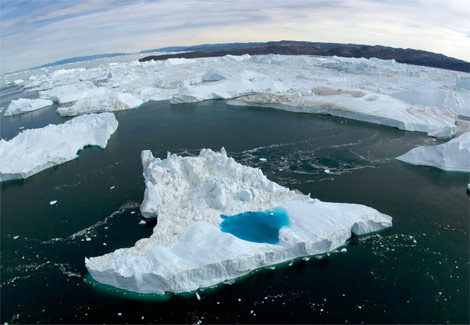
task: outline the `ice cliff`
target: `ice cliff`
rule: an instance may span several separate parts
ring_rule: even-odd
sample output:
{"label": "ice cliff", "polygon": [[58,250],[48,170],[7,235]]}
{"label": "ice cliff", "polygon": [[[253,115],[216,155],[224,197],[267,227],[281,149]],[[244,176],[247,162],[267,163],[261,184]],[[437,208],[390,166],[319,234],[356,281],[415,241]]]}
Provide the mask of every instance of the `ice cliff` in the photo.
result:
{"label": "ice cliff", "polygon": [[235,99],[231,105],[261,106],[298,112],[327,114],[400,128],[404,130],[425,132],[435,137],[452,137],[458,130],[460,117],[470,117],[470,102],[468,94],[468,77],[465,73],[397,63],[393,60],[328,57],[267,55],[251,56],[226,56],[222,57],[189,59],[170,59],[163,61],[107,63],[92,69],[62,69],[48,74],[33,76],[22,84],[26,91],[39,91],[40,97],[54,101],[60,105],[58,112],[63,115],[70,115],[135,108],[150,100],[169,100],[173,104],[195,102],[211,99]]}
{"label": "ice cliff", "polygon": [[97,146],[105,148],[110,137],[116,130],[118,126],[118,122],[113,113],[103,113],[101,114],[90,114],[79,116],[59,125],[55,125],[51,124],[43,128],[24,130],[11,140],[0,140],[0,181],[4,181],[12,179],[17,179],[26,178],[45,169],[74,159],[78,157],[77,152],[87,146]]}
{"label": "ice cliff", "polygon": [[[204,148],[197,157],[183,157],[169,154],[165,160],[153,157],[150,151],[142,151],[143,172],[146,188],[141,210],[145,217],[159,217],[151,237],[138,241],[134,247],[117,250],[106,255],[85,259],[86,266],[93,278],[97,281],[127,290],[145,293],[185,292],[214,285],[246,274],[256,269],[301,257],[325,253],[336,249],[347,243],[352,234],[363,235],[382,230],[393,225],[390,217],[364,205],[321,202],[281,186],[267,179],[259,169],[243,166],[227,156],[224,150],[219,153]],[[279,244],[261,243],[243,240],[231,234],[220,231],[221,215],[233,215],[248,211],[265,211],[276,207],[283,208],[289,219],[289,226],[279,229]]]}
{"label": "ice cliff", "polygon": [[434,146],[421,146],[413,149],[401,156],[397,157],[398,160],[412,164],[430,166],[449,171],[458,171],[470,173],[470,132],[467,132],[445,143]]}

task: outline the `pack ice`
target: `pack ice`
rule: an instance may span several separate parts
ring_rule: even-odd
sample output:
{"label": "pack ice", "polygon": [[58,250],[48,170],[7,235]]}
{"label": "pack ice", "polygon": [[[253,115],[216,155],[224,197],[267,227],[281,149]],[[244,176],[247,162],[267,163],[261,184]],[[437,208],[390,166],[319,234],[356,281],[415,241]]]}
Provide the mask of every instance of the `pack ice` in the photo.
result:
{"label": "pack ice", "polygon": [[470,132],[467,132],[445,143],[434,146],[421,146],[413,149],[408,152],[407,153],[396,158],[398,160],[412,164],[430,166],[449,171],[458,171],[470,173]]}
{"label": "pack ice", "polygon": [[[134,247],[121,249],[99,257],[85,258],[85,264],[92,277],[99,282],[132,291],[144,293],[186,292],[213,285],[242,276],[256,269],[301,257],[325,253],[345,245],[352,234],[363,235],[382,230],[392,225],[392,219],[374,209],[359,204],[326,203],[283,187],[267,179],[259,169],[243,166],[227,156],[223,148],[220,153],[207,149],[202,149],[198,157],[186,157],[170,154],[163,160],[154,157],[150,151],[142,151],[143,174],[146,188],[141,209],[143,216],[159,218],[151,237],[138,241]],[[278,244],[244,240],[221,230],[222,215],[230,216],[249,211],[264,211],[278,207],[287,213],[289,226],[280,228]]]}
{"label": "pack ice", "polygon": [[24,81],[23,85],[27,91],[39,91],[41,98],[53,100],[61,105],[58,110],[59,114],[68,115],[136,108],[142,103],[151,100],[169,100],[173,104],[195,102],[211,99],[231,99],[230,105],[260,106],[305,113],[327,114],[389,126],[411,131],[421,131],[437,137],[452,137],[457,131],[460,117],[470,117],[469,79],[466,73],[402,64],[391,60],[303,56],[264,55],[256,56],[227,56],[222,57],[140,62],[111,62],[92,69],[63,69]]}
{"label": "pack ice", "polygon": [[11,140],[0,140],[0,181],[26,178],[43,170],[48,168],[74,159],[78,157],[77,152],[87,146],[97,146],[105,148],[110,137],[116,130],[118,126],[118,122],[113,113],[102,113],[100,114],[90,114],[79,116],[59,125],[55,125],[51,124],[43,128],[24,130]]}

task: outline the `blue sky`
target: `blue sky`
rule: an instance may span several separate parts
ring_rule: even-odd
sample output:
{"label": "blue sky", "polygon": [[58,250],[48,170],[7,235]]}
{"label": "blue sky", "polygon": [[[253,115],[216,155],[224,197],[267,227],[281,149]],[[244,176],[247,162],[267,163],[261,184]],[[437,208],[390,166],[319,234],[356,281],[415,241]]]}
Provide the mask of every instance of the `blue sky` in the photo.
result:
{"label": "blue sky", "polygon": [[191,45],[207,43],[283,40],[283,39],[328,42],[355,43],[421,49],[431,51],[470,61],[470,1],[462,0],[394,0],[323,1],[281,0],[206,0],[202,1],[168,0],[0,0],[0,72],[12,71],[77,56],[117,52],[130,52],[175,45]]}

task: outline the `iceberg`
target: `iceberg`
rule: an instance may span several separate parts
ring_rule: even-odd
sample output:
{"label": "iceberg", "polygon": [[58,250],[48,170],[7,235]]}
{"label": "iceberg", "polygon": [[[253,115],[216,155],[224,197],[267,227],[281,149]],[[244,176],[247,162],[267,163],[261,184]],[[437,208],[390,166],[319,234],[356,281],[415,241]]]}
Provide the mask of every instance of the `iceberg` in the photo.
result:
{"label": "iceberg", "polygon": [[43,99],[31,99],[21,98],[16,100],[12,100],[4,114],[6,116],[10,116],[14,115],[28,112],[36,110],[52,105],[53,103],[52,101]]}
{"label": "iceberg", "polygon": [[380,94],[366,94],[362,92],[331,88],[315,88],[310,92],[300,92],[275,94],[267,93],[256,94],[229,101],[228,105],[241,106],[255,106],[272,108],[296,112],[307,113],[325,114],[398,128],[402,130],[426,132],[429,136],[438,137],[450,137],[456,133],[456,114],[448,110],[437,109],[433,107],[423,107],[413,106],[391,97]]}
{"label": "iceberg", "polygon": [[72,119],[62,124],[56,125],[51,124],[42,128],[24,130],[12,139],[7,141],[3,139],[0,142],[0,181],[26,178],[43,170],[66,162],[74,159],[78,157],[77,152],[87,146],[97,146],[105,148],[110,137],[116,130],[118,126],[118,122],[113,113],[104,113],[100,114],[95,114],[83,115]]}
{"label": "iceberg", "polygon": [[71,103],[83,98],[92,97],[105,93],[107,89],[106,88],[96,87],[92,82],[88,81],[85,81],[76,83],[73,84],[63,85],[44,91],[40,91],[40,97],[42,98],[51,100],[59,104],[66,104]]}
{"label": "iceberg", "polygon": [[470,173],[470,132],[467,132],[443,144],[432,146],[422,146],[414,148],[405,154],[398,157],[395,159],[415,165],[422,165],[435,167],[447,171],[457,171]]}
{"label": "iceberg", "polygon": [[[202,149],[198,157],[183,157],[169,153],[166,159],[155,158],[150,151],[142,151],[143,174],[146,188],[141,209],[143,216],[148,218],[157,217],[158,221],[151,237],[139,240],[134,247],[121,249],[99,257],[85,258],[85,264],[92,277],[99,282],[134,292],[163,294],[167,292],[187,292],[214,285],[243,276],[254,270],[301,257],[322,254],[338,249],[347,243],[351,235],[365,235],[392,227],[392,218],[364,205],[339,203],[326,203],[289,189],[267,179],[259,169],[241,165],[227,155],[223,148],[220,153],[207,149]],[[250,235],[246,236],[237,234],[243,232],[243,227],[249,227]],[[256,216],[263,218],[242,224]],[[268,236],[269,240],[259,240],[260,236]],[[272,229],[264,231],[267,223]],[[270,217],[279,219],[270,221]]]}
{"label": "iceberg", "polygon": [[143,104],[143,101],[127,93],[122,93],[114,92],[107,90],[101,94],[91,97],[80,99],[70,106],[63,106],[58,108],[57,112],[62,116],[75,116],[83,114],[117,111],[126,109],[135,108]]}

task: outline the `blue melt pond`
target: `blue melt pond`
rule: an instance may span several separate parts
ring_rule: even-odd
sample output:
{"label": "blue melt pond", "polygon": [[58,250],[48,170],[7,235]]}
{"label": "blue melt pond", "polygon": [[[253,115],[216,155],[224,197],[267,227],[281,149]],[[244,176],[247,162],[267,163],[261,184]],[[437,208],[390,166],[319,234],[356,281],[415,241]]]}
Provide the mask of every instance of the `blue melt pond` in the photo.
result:
{"label": "blue melt pond", "polygon": [[222,232],[229,233],[241,239],[248,241],[260,243],[279,244],[279,231],[282,227],[289,226],[289,220],[287,212],[283,207],[277,207],[271,210],[252,212],[251,211],[231,216],[221,215],[224,220],[220,225]]}

